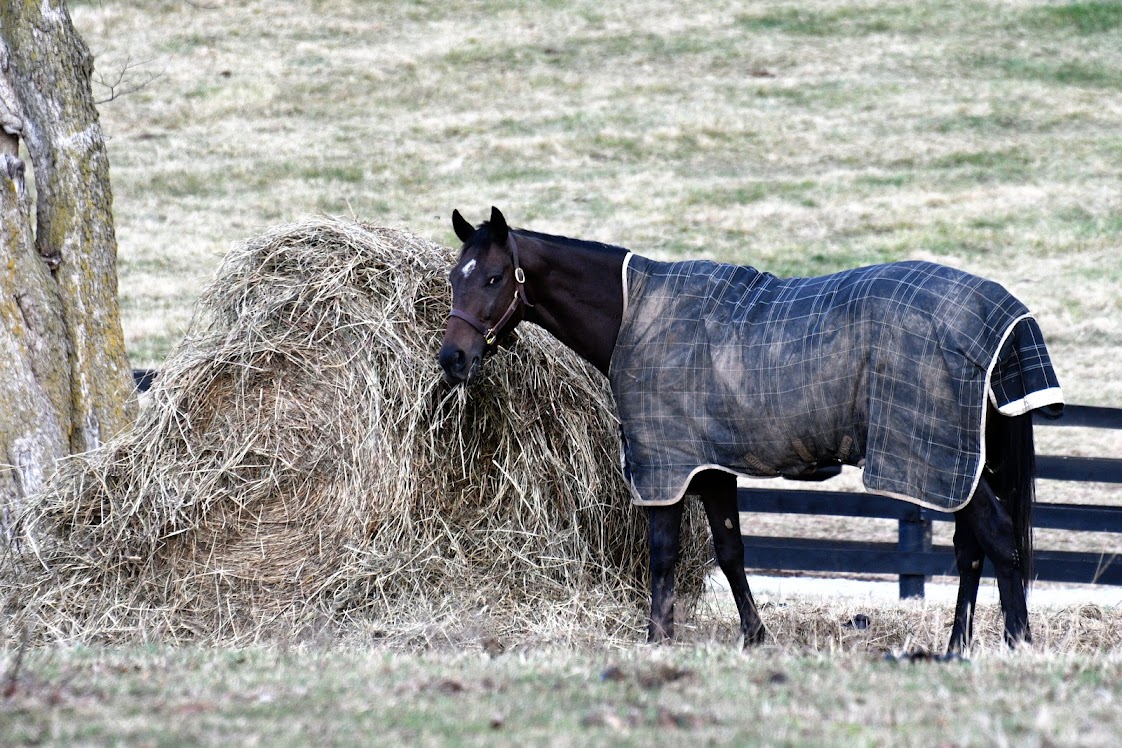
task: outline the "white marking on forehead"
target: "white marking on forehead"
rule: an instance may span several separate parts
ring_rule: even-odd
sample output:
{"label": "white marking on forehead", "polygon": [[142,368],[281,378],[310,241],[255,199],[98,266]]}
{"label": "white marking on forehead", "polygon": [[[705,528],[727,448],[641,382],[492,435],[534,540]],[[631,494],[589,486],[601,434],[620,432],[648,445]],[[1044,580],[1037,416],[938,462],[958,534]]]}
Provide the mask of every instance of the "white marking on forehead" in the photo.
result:
{"label": "white marking on forehead", "polygon": [[461,273],[464,279],[468,278],[474,270],[477,264],[475,259],[472,259],[462,268]]}

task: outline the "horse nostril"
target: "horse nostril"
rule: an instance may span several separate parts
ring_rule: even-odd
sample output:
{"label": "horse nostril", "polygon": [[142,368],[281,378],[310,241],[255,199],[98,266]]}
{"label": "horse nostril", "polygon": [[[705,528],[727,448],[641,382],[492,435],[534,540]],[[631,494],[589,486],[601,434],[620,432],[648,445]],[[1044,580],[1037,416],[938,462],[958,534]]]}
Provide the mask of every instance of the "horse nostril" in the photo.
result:
{"label": "horse nostril", "polygon": [[464,352],[456,347],[448,346],[441,349],[438,355],[438,362],[448,376],[458,378],[462,378],[466,367],[466,358]]}

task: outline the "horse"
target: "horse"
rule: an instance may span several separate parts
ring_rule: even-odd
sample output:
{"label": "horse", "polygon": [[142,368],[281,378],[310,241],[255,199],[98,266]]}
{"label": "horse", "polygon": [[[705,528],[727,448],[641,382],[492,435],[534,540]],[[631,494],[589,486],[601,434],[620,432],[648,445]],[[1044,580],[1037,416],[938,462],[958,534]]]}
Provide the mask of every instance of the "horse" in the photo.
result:
{"label": "horse", "polygon": [[727,579],[739,614],[743,647],[764,642],[768,636],[747,580],[737,498],[737,475],[800,477],[828,466],[859,465],[867,490],[954,512],[954,556],[960,579],[947,656],[959,656],[971,647],[974,611],[984,558],[991,559],[997,580],[1007,645],[1031,641],[1026,596],[1031,574],[1035,463],[1031,411],[1057,416],[1064,402],[1038,327],[1025,308],[998,284],[930,262],[891,263],[808,279],[784,279],[750,268],[698,261],[658,263],[616,246],[511,228],[500,210],[492,208],[490,219],[475,227],[454,210],[451,221],[462,248],[449,276],[454,296],[437,359],[449,386],[467,385],[476,379],[484,361],[525,321],[540,326],[609,379],[621,422],[625,476],[635,503],[647,508],[651,594],[648,642],[663,643],[674,639],[675,578],[684,495],[698,495],[708,519],[716,562]]}

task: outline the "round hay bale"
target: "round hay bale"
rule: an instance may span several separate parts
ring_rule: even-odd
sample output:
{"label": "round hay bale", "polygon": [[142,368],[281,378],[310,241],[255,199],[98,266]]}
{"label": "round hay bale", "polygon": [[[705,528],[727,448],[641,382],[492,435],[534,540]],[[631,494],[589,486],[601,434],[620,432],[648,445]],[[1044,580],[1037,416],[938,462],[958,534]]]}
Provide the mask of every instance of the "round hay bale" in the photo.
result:
{"label": "round hay bale", "polygon": [[[470,392],[445,386],[434,361],[451,297],[446,278],[452,252],[404,232],[322,217],[277,228],[233,250],[199,300],[189,332],[166,362],[135,429],[94,452],[69,459],[22,520],[22,542],[3,576],[9,581],[8,619],[51,639],[242,641],[295,636],[323,628],[406,642],[525,636],[554,641],[640,637],[647,607],[645,516],[631,505],[618,469],[618,428],[606,380],[537,327],[524,330],[513,350],[497,354]],[[694,506],[687,521],[679,580],[680,610],[688,611],[700,593],[708,552],[703,518]]]}

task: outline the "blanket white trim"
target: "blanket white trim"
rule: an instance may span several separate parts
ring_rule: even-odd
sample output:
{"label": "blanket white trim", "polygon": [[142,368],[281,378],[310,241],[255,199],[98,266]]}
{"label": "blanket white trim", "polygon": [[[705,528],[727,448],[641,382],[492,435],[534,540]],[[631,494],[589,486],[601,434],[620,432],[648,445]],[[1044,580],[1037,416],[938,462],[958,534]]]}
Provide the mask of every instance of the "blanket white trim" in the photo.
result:
{"label": "blanket white trim", "polygon": [[621,272],[622,276],[623,313],[623,318],[626,318],[629,306],[629,292],[628,267],[631,259],[635,253],[628,251],[624,259]]}

